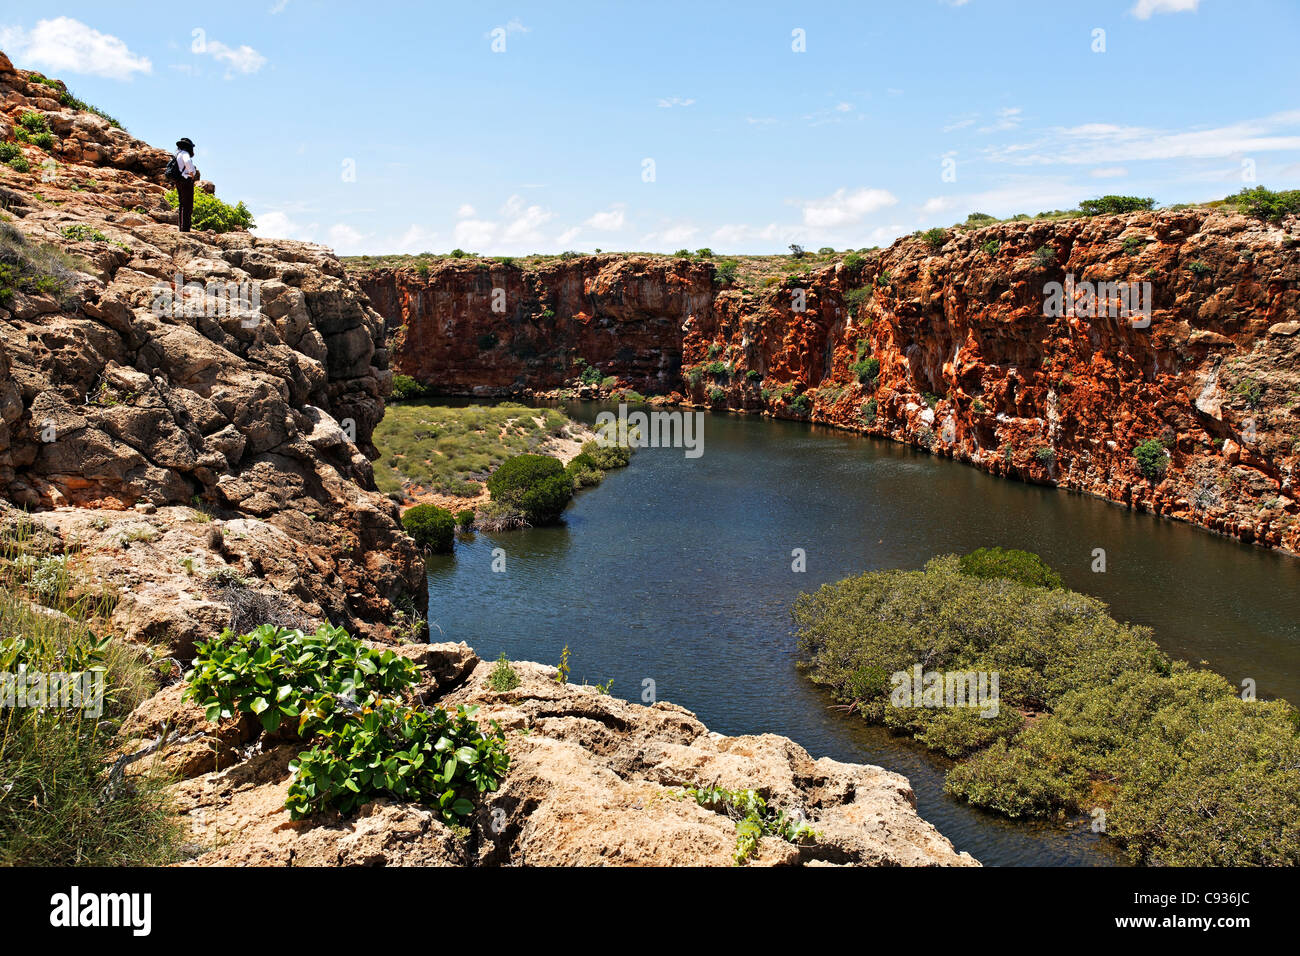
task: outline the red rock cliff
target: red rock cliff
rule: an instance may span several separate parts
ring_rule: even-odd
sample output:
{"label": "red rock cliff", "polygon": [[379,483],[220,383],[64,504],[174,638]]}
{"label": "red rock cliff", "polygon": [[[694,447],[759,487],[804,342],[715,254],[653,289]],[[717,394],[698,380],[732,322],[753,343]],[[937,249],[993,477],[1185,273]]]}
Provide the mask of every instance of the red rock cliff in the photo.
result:
{"label": "red rock cliff", "polygon": [[[574,384],[580,357],[623,386],[653,394],[683,393],[689,402],[822,422],[920,445],[1000,475],[1076,489],[1270,546],[1300,553],[1300,505],[1293,476],[1300,451],[1300,223],[1291,219],[1278,226],[1203,208],[1066,220],[1005,223],[951,234],[937,250],[916,237],[812,273],[776,279],[759,292],[716,285],[710,263],[649,257],[584,256],[529,272],[498,263],[458,260],[423,275],[386,269],[363,275],[362,286],[393,329],[394,368],[449,394],[497,395],[546,391]],[[1080,297],[1073,314],[1045,315],[1046,286],[1074,282],[1149,282],[1150,325],[1114,314],[1091,315]],[[1163,443],[1165,459],[1144,475],[1132,450],[1147,439]]]}

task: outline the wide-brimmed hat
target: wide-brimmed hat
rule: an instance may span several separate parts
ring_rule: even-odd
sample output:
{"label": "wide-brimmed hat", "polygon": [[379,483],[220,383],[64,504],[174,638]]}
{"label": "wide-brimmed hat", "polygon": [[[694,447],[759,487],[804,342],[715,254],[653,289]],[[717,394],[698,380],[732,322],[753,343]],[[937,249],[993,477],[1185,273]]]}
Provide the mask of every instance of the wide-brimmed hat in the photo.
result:
{"label": "wide-brimmed hat", "polygon": [[177,141],[176,145],[179,149],[183,149],[187,151],[193,151],[195,147],[193,142],[187,136]]}

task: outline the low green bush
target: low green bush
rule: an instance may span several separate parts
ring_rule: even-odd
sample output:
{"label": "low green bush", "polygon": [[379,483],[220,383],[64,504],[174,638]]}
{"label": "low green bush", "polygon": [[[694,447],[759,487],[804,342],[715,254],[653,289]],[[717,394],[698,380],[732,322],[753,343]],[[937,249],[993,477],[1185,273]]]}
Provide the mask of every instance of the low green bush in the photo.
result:
{"label": "low green bush", "polygon": [[1057,589],[1063,586],[1061,577],[1036,554],[1018,549],[1004,549],[1000,547],[984,547],[962,556],[959,560],[959,571],[964,575],[980,578],[995,578],[1013,581],[1026,586]]}
{"label": "low green bush", "polygon": [[244,635],[228,631],[197,646],[194,667],[188,674],[186,696],[199,702],[211,722],[243,712],[257,716],[266,732],[277,732],[284,721],[296,721],[296,735],[311,740],[313,745],[289,764],[292,774],[285,805],[294,820],[331,808],[346,814],[381,795],[432,805],[447,823],[457,823],[474,813],[476,796],[497,789],[510,764],[502,732],[494,722],[486,733],[473,719],[474,710],[461,707],[454,716],[439,708],[423,709],[407,704],[420,670],[412,661],[390,650],[377,651],[351,638],[342,628],[323,626],[314,634],[264,625]]}
{"label": "low green bush", "polygon": [[[1037,558],[1005,575],[970,575],[954,555],[932,559],[922,571],[872,571],[800,596],[793,610],[805,672],[865,719],[912,735],[929,747],[959,759],[946,777],[945,790],[984,809],[1019,818],[1057,819],[1104,809],[1107,835],[1119,841],[1135,863],[1159,865],[1300,865],[1300,714],[1287,702],[1243,699],[1223,677],[1170,660],[1154,642],[1149,629],[1115,621],[1102,601],[1060,587],[1020,584],[1014,576],[1042,577]],[[923,661],[927,671],[998,673],[998,714],[987,720],[971,708],[898,706],[890,698],[890,677]]]}
{"label": "low green bush", "polygon": [[426,387],[410,376],[402,374],[394,374],[393,379],[391,397],[394,401],[410,400],[425,397],[427,393]]}
{"label": "low green bush", "polygon": [[[242,201],[233,207],[203,190],[195,190],[191,229],[220,233],[252,229],[256,225],[251,213]],[[179,208],[179,199],[176,190],[172,189],[165,194],[165,201],[174,209]]]}
{"label": "low green bush", "polygon": [[1244,188],[1238,193],[1228,199],[1244,207],[1246,214],[1259,219],[1276,223],[1287,215],[1300,214],[1300,189],[1294,190],[1274,191],[1261,186],[1251,188]]}
{"label": "low green bush", "polygon": [[531,524],[551,524],[559,520],[573,493],[572,477],[565,474],[564,465],[557,459],[545,455],[523,454],[507,460],[488,478],[487,486],[492,499],[521,510]]}
{"label": "low green bush", "polygon": [[408,509],[402,516],[403,527],[423,551],[438,554],[448,554],[454,551],[456,519],[450,511],[433,504],[421,504]]}
{"label": "low green bush", "polygon": [[1158,480],[1163,478],[1168,466],[1168,458],[1163,444],[1155,439],[1148,439],[1136,446],[1132,453],[1138,464],[1139,469],[1143,476],[1151,480]]}
{"label": "low green bush", "polygon": [[1154,199],[1149,197],[1124,196],[1109,194],[1098,198],[1086,200],[1079,203],[1079,208],[1085,215],[1116,214],[1137,211],[1150,211],[1154,206]]}

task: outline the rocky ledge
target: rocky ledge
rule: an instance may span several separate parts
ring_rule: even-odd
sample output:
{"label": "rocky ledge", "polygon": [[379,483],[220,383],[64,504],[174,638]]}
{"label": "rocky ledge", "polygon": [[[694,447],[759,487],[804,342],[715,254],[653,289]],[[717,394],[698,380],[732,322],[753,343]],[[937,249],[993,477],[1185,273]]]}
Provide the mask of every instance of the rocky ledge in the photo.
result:
{"label": "rocky ledge", "polygon": [[643,707],[599,692],[595,687],[556,683],[556,668],[528,662],[513,663],[520,685],[502,693],[489,688],[491,667],[463,644],[402,645],[398,650],[425,666],[424,698],[443,707],[476,706],[478,721],[497,721],[506,734],[511,766],[500,791],[486,795],[468,826],[454,833],[428,807],[379,800],[345,820],[334,814],[292,823],[283,807],[290,778],[288,764],[302,745],[251,738],[252,723],[235,720],[209,725],[197,705],[182,702],[180,685],[168,688],[138,710],[130,730],[147,739],[169,724],[178,738],[201,734],[201,738],[164,754],[169,769],[189,777],[175,786],[176,805],[190,830],[197,865],[441,865],[450,866],[731,865],[737,837],[733,820],[682,796],[683,787],[755,789],[777,808],[800,813],[818,831],[815,841],[801,847],[765,836],[749,865],[978,865],[916,814],[914,793],[903,776],[875,767],[814,758],[789,739],[769,734],[729,737],[711,732],[690,712],[666,701]]}

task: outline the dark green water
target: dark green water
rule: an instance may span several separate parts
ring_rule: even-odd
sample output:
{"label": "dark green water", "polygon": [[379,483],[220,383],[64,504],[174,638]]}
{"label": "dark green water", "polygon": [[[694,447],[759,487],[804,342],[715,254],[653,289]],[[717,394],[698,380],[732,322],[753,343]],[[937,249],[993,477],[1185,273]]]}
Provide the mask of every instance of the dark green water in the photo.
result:
{"label": "dark green water", "polygon": [[[706,421],[703,457],[691,460],[672,449],[639,449],[630,468],[611,473],[600,487],[581,494],[567,513],[567,525],[459,541],[456,556],[430,561],[429,590],[434,639],[466,641],[481,655],[557,663],[564,645],[571,647],[571,681],[613,681],[613,694],[639,701],[644,679],[653,679],[657,696],[694,710],[711,729],[727,735],[770,732],[791,737],[815,756],[878,764],[908,776],[917,794],[919,811],[955,844],[987,865],[1109,865],[1123,860],[1083,824],[1069,829],[1010,823],[950,799],[941,792],[945,762],[894,736],[827,709],[831,702],[797,673],[789,608],[798,593],[867,569],[920,566],[932,555],[997,545],[1035,550],[1059,571],[1069,587],[1102,597],[1120,618],[1151,625],[1164,649],[1175,657],[1207,663],[1234,682],[1253,677],[1261,695],[1300,700],[1300,561],[1082,496],[1011,482],[892,443],[794,423],[711,414]],[[493,548],[506,550],[506,573],[491,571]],[[1095,548],[1106,549],[1107,572],[1091,572]],[[791,571],[793,548],[806,550],[806,572]],[[597,406],[570,406],[575,416],[593,422]]]}

